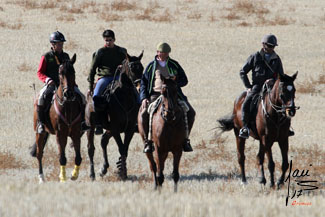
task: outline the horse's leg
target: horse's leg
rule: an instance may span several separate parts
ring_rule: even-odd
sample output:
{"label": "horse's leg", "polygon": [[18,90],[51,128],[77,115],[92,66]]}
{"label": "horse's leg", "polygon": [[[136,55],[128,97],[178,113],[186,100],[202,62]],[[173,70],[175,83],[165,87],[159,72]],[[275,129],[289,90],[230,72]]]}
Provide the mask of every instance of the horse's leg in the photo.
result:
{"label": "horse's leg", "polygon": [[58,131],[56,135],[57,145],[58,143],[59,150],[60,160],[59,158],[60,166],[60,174],[59,176],[60,182],[65,182],[66,180],[66,170],[65,172],[66,162],[65,149],[67,142],[67,136],[65,132],[62,132]]}
{"label": "horse's leg", "polygon": [[259,143],[259,151],[257,155],[257,159],[260,171],[259,182],[260,183],[265,185],[266,183],[266,181],[264,171],[264,165],[263,167],[264,162],[265,152],[265,147],[261,140]]}
{"label": "horse's leg", "polygon": [[168,155],[168,152],[163,152],[165,153],[158,153],[158,155],[157,162],[158,162],[157,166],[158,178],[157,176],[158,183],[158,187],[160,187],[161,188],[164,181],[164,173],[163,175],[164,165],[165,161]]}
{"label": "horse's leg", "polygon": [[76,180],[78,178],[79,174],[80,165],[82,161],[80,150],[80,142],[81,136],[79,130],[79,129],[74,130],[76,131],[74,135],[72,136],[71,137],[72,141],[75,151],[76,156],[75,157],[75,166],[73,171],[72,172],[71,176],[71,180]]}
{"label": "horse's leg", "polygon": [[124,145],[121,138],[120,134],[114,134],[113,136],[118,146],[120,155],[119,160],[116,164],[117,164],[118,172],[119,177],[123,180],[126,180],[127,178],[127,170],[126,165],[127,153],[126,153]]}
{"label": "horse's leg", "polygon": [[236,128],[234,128],[235,136],[236,136],[237,152],[238,162],[240,166],[242,178],[242,183],[244,184],[248,183],[247,182],[245,174],[245,156],[244,152],[245,148],[245,139],[240,137],[239,136],[239,130]]}
{"label": "horse's leg", "polygon": [[42,134],[37,134],[36,132],[36,144],[35,142],[36,147],[36,151],[35,156],[37,157],[39,164],[39,183],[43,183],[45,181],[43,171],[42,164],[42,160],[44,147],[47,141],[48,135],[48,133]]}
{"label": "horse's leg", "polygon": [[107,156],[107,146],[109,142],[109,140],[112,136],[110,132],[108,131],[106,131],[102,136],[101,141],[101,145],[103,153],[104,162],[102,168],[100,172],[100,176],[103,177],[107,172],[108,167],[109,169],[109,164]]}
{"label": "horse's leg", "polygon": [[280,186],[284,183],[285,175],[286,172],[289,166],[288,159],[288,137],[281,139],[278,141],[282,156],[282,173],[277,183],[277,187],[280,188]]}
{"label": "horse's leg", "polygon": [[91,126],[91,127],[90,131],[87,131],[87,136],[88,144],[87,144],[89,160],[90,160],[90,177],[93,182],[95,179],[94,163],[93,159],[95,150],[94,141],[94,126]]}
{"label": "horse's leg", "polygon": [[274,172],[275,164],[273,160],[272,149],[271,150],[273,143],[269,145],[268,145],[266,149],[266,151],[268,158],[269,162],[268,163],[268,167],[270,174],[270,187],[273,188],[274,186]]}
{"label": "horse's leg", "polygon": [[172,175],[174,182],[174,192],[177,192],[177,184],[179,180],[179,165],[182,154],[182,151],[180,150],[181,151],[173,152],[173,170]]}
{"label": "horse's leg", "polygon": [[157,183],[158,185],[157,178],[157,166],[155,162],[153,157],[153,153],[146,153],[147,158],[148,158],[150,169],[152,173],[154,182],[154,188],[156,191],[157,187]]}
{"label": "horse's leg", "polygon": [[[32,157],[36,157],[37,147],[36,141],[29,149],[30,149],[30,154]],[[43,136],[44,145],[42,146],[44,146],[43,149],[44,149],[47,142],[47,141],[49,134],[50,133],[45,133]]]}

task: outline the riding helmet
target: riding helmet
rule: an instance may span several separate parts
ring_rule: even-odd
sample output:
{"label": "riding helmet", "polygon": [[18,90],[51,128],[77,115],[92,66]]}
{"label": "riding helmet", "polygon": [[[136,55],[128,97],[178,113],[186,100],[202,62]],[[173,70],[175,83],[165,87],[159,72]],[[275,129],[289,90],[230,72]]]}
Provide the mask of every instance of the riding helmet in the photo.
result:
{"label": "riding helmet", "polygon": [[262,43],[268,44],[274,46],[278,46],[277,41],[277,40],[276,36],[272,34],[267,34],[269,35],[265,35],[262,39]]}
{"label": "riding helmet", "polygon": [[53,32],[50,36],[50,43],[64,42],[66,41],[64,36],[61,32],[57,31],[55,32]]}

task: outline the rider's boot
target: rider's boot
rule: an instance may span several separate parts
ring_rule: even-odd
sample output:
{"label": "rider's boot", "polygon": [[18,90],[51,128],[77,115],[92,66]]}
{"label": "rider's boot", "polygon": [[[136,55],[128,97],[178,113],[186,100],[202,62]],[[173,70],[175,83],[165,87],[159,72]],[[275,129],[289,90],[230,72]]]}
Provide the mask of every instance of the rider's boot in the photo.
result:
{"label": "rider's boot", "polygon": [[45,114],[44,109],[45,109],[44,107],[46,106],[41,105],[37,105],[37,127],[36,129],[38,134],[44,134],[45,132],[45,125],[44,127],[45,119]]}
{"label": "rider's boot", "polygon": [[192,146],[191,148],[190,140],[187,138],[186,138],[183,145],[183,151],[186,152],[192,152],[193,150]]}

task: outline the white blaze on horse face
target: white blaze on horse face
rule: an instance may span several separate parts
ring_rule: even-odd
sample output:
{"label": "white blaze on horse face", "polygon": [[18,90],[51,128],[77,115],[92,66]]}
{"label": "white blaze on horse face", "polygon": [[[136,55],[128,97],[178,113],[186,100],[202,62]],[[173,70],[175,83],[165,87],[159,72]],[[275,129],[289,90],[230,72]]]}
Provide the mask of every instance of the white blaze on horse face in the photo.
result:
{"label": "white blaze on horse face", "polygon": [[293,86],[292,85],[288,85],[287,88],[287,90],[291,92],[293,90]]}

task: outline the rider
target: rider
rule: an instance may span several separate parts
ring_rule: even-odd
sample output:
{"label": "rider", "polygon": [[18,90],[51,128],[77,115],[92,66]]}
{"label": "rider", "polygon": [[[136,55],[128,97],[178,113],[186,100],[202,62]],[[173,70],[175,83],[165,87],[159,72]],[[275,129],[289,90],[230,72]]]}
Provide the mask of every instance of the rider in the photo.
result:
{"label": "rider", "polygon": [[[249,130],[248,125],[250,121],[250,105],[253,97],[261,91],[262,87],[265,82],[274,82],[277,77],[277,73],[284,74],[281,60],[274,50],[275,46],[277,46],[277,40],[276,36],[272,34],[267,34],[262,39],[262,49],[255,53],[250,56],[240,71],[240,76],[244,84],[247,89],[247,95],[243,103],[242,108],[242,116],[243,126],[239,132],[239,136],[246,139],[249,138]],[[252,85],[250,82],[247,75],[252,69]],[[294,135],[294,131],[290,131],[289,134],[290,136]]]}
{"label": "rider", "polygon": [[[126,57],[127,51],[126,49],[115,44],[115,33],[111,30],[105,30],[102,35],[106,45],[93,54],[93,58],[91,64],[90,72],[88,78],[89,86],[89,90],[91,93],[93,92],[93,98],[95,109],[95,119],[96,129],[95,134],[98,135],[103,133],[103,130],[101,120],[101,113],[103,112],[103,108],[100,106],[105,103],[105,99],[101,96],[107,86],[113,81],[114,77],[117,80],[119,76],[115,74],[116,70]],[[97,69],[99,78],[95,87],[94,92],[93,90],[94,86],[94,81]]]}
{"label": "rider", "polygon": [[184,142],[183,149],[185,152],[189,152],[193,151],[193,150],[190,144],[190,140],[188,139],[189,131],[194,122],[195,114],[194,110],[187,100],[187,97],[182,93],[181,88],[187,85],[188,81],[187,77],[183,69],[178,62],[174,60],[169,57],[169,53],[171,52],[171,47],[166,43],[159,43],[157,46],[157,54],[154,59],[146,68],[141,81],[140,94],[141,108],[140,110],[143,121],[143,128],[145,132],[145,136],[144,153],[150,153],[154,150],[153,146],[153,142],[147,138],[149,129],[149,115],[147,109],[149,104],[155,101],[159,97],[162,86],[162,82],[160,78],[160,75],[167,77],[176,76],[176,79],[178,87],[178,94],[181,101],[185,102],[186,106],[181,106],[187,113],[187,118],[184,119],[188,121],[187,126],[187,137]]}
{"label": "rider", "polygon": [[[44,83],[44,87],[41,89],[40,94],[38,101],[37,108],[38,123],[37,128],[37,133],[41,134],[45,133],[44,125],[45,121],[45,111],[51,103],[54,91],[59,84],[59,67],[62,62],[70,59],[68,54],[63,51],[63,45],[66,40],[64,36],[61,32],[57,31],[51,34],[49,40],[51,44],[51,51],[44,54],[41,58],[37,73],[38,79]],[[81,117],[82,119],[81,130],[84,131],[89,129],[86,124],[84,115],[86,102],[85,97],[80,91],[76,85],[74,91],[79,95],[81,107]]]}

